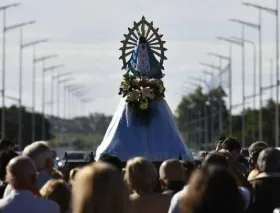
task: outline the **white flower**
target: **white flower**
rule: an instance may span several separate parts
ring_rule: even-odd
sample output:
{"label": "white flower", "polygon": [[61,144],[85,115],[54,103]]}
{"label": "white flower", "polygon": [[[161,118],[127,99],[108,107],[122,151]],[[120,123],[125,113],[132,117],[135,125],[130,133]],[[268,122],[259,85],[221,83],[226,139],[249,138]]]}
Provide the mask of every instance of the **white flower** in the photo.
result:
{"label": "white flower", "polygon": [[154,99],[155,96],[152,89],[147,87],[145,89],[144,87],[141,91],[143,100],[144,99]]}
{"label": "white flower", "polygon": [[134,90],[130,92],[127,96],[127,101],[136,101],[140,98],[139,97],[140,92],[136,90]]}

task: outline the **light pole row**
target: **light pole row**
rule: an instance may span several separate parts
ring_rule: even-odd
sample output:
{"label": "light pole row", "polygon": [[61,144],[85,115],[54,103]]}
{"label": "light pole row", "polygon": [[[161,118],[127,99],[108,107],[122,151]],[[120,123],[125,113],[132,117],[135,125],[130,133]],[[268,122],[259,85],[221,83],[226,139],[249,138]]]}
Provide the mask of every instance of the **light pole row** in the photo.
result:
{"label": "light pole row", "polygon": [[[229,43],[229,57],[225,57],[229,62],[230,69],[229,72],[229,98],[230,96],[229,105],[230,116],[231,114],[232,108],[232,70],[231,72],[232,66],[232,45],[237,45],[242,47],[242,145],[245,146],[245,136],[246,132],[245,127],[245,103],[248,98],[253,98],[253,105],[254,111],[256,108],[256,97],[259,96],[259,103],[260,107],[258,119],[259,119],[258,124],[259,140],[263,140],[263,117],[262,113],[263,95],[264,90],[269,89],[276,87],[276,97],[275,120],[275,145],[279,147],[279,79],[279,2],[280,1],[276,0],[276,5],[275,9],[266,7],[251,3],[247,2],[241,3],[245,6],[256,8],[259,12],[257,24],[237,19],[229,19],[229,21],[237,23],[241,25],[241,37],[233,36],[229,38],[223,37],[218,37],[218,39]],[[262,65],[263,60],[262,55],[262,11],[268,12],[276,17],[276,80],[276,84],[265,87],[263,86],[262,77]],[[250,43],[253,47],[253,94],[249,96],[246,96],[245,91],[246,91],[245,84],[245,43]],[[257,47],[254,41],[245,39],[245,27],[254,29],[258,31],[259,55],[259,94],[257,94],[256,78],[257,72]],[[211,53],[210,55],[218,57],[220,60],[220,67],[212,66],[208,64],[201,64],[206,67],[217,69],[221,72],[221,61],[222,57],[219,57],[219,54]],[[230,117],[229,126],[229,135],[232,135],[232,126],[231,115]],[[252,137],[255,141],[256,138],[256,130],[253,128]],[[222,120],[220,115],[219,118],[219,128],[221,133]],[[255,124],[255,116],[253,112],[253,121]],[[273,65],[271,65],[271,72],[273,72]]]}

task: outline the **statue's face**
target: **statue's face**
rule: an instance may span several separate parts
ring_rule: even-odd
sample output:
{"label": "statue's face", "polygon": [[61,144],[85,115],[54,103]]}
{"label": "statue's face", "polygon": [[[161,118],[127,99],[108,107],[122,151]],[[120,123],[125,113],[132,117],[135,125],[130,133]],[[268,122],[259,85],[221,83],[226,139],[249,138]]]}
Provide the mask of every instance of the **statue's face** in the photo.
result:
{"label": "statue's face", "polygon": [[142,49],[145,49],[146,48],[145,43],[142,43],[140,44]]}

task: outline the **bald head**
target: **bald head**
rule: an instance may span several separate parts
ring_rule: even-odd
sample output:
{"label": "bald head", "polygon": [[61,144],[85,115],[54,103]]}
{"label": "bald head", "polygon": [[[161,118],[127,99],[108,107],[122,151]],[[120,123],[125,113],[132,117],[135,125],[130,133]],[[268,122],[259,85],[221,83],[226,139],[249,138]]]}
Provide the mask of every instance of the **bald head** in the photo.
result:
{"label": "bald head", "polygon": [[11,160],[8,165],[6,169],[7,171],[7,181],[16,189],[30,189],[35,183],[36,185],[36,168],[34,163],[32,159],[26,156],[20,156]]}
{"label": "bald head", "polygon": [[159,174],[160,172],[160,179],[166,183],[170,182],[171,181],[184,181],[185,179],[185,175],[184,168],[181,162],[177,160],[173,159],[172,160],[168,160],[163,162],[160,167]]}

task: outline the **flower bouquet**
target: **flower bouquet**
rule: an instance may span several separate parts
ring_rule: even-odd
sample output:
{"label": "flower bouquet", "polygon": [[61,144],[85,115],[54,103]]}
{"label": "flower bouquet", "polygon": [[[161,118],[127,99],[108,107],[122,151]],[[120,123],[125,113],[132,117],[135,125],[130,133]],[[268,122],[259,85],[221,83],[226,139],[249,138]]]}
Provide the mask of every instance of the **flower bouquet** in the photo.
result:
{"label": "flower bouquet", "polygon": [[139,121],[144,124],[149,124],[151,117],[152,110],[150,107],[151,101],[163,99],[165,97],[164,93],[165,89],[162,79],[156,79],[136,76],[130,75],[127,73],[123,75],[123,79],[121,83],[119,91],[119,95],[126,97],[126,101],[130,110],[131,110],[134,116],[136,116]]}

